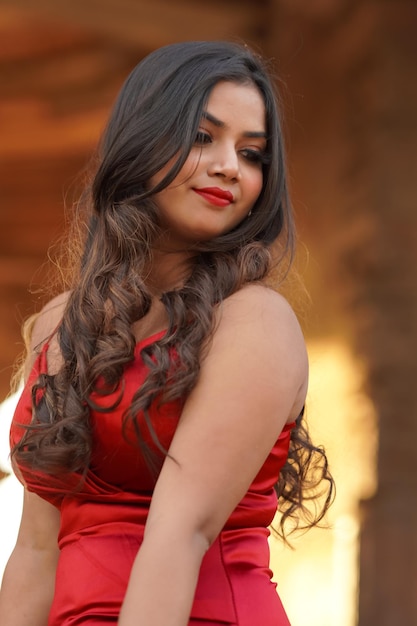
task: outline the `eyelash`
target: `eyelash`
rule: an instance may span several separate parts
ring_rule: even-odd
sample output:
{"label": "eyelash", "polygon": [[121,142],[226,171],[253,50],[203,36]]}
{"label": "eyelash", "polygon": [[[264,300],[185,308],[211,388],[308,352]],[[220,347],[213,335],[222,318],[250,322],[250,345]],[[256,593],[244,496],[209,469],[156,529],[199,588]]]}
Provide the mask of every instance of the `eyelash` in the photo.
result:
{"label": "eyelash", "polygon": [[211,142],[211,138],[209,134],[202,131],[198,131],[196,136],[195,143],[198,145],[203,145]]}
{"label": "eyelash", "polygon": [[261,151],[246,149],[242,153],[247,161],[251,162],[256,164],[267,165],[270,161],[269,155],[265,152]]}
{"label": "eyelash", "polygon": [[[269,155],[265,152],[256,150],[249,149],[245,149],[241,151],[244,159],[251,163],[265,165],[269,163],[270,161]],[[211,136],[207,133],[199,130],[196,136],[195,144],[201,146],[202,146],[212,142]]]}

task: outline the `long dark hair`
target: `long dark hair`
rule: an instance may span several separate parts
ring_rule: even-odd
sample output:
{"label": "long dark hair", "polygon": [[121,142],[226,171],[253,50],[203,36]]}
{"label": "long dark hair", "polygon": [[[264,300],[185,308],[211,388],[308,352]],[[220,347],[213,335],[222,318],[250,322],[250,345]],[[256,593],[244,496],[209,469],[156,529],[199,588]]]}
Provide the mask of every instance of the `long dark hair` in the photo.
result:
{"label": "long dark hair", "polygon": [[[264,60],[245,46],[227,42],[186,42],[161,48],[148,56],[133,70],[122,88],[99,146],[94,177],[86,193],[89,214],[82,254],[72,282],[72,290],[57,334],[64,364],[55,375],[42,375],[33,387],[33,398],[38,398],[41,389],[42,401],[34,402],[34,421],[12,453],[15,461],[49,473],[68,471],[84,474],[89,464],[92,444],[89,423],[90,398],[98,379],[105,380],[108,389],[115,389],[122,378],[124,367],[132,360],[136,341],[131,325],[148,314],[152,298],[146,283],[146,268],[152,263],[152,243],[158,233],[158,210],[153,195],[169,185],[181,169],[194,144],[201,118],[213,87],[221,81],[255,85],[263,97],[266,113],[267,141],[262,190],[249,219],[245,219],[230,232],[194,246],[191,273],[183,286],[160,296],[169,319],[167,334],[141,351],[149,372],[147,379],[135,395],[125,420],[134,423],[139,412],[146,414],[157,396],[167,400],[186,397],[197,381],[202,354],[213,333],[215,306],[247,283],[265,280],[275,263],[286,268],[290,264],[294,249],[295,233],[286,180],[283,138],[275,90]],[[313,446],[300,419],[300,424],[293,431],[289,460],[277,487],[288,515],[303,506],[304,489],[307,484],[307,470],[319,461],[320,473],[308,487],[316,488],[324,477],[331,484],[324,453]],[[150,179],[172,160],[173,165],[158,186],[150,187]],[[172,348],[178,355],[179,368],[172,368]]]}

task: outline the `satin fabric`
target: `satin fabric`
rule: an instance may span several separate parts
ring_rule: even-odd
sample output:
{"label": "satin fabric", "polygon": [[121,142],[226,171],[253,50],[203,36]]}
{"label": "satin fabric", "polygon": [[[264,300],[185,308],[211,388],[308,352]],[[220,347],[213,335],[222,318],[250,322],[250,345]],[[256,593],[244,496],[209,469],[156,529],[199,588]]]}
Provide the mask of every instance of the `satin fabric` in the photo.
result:
{"label": "satin fabric", "polygon": [[[133,431],[126,430],[128,442],[122,435],[122,418],[135,392],[145,379],[147,371],[141,356],[141,350],[164,335],[159,333],[137,344],[133,361],[125,368],[122,399],[118,406],[110,412],[91,411],[94,444],[91,465],[81,489],[76,475],[50,477],[23,467],[18,468],[19,477],[26,487],[59,508],[61,521],[58,539],[60,554],[56,576],[55,594],[47,626],[72,626],[83,624],[102,626],[116,623],[134,559],[141,544],[155,480],[133,438]],[[272,521],[278,505],[274,485],[287,458],[291,428],[292,424],[286,426],[245,496],[230,516],[221,533],[203,558],[189,624],[251,626],[290,626],[273,582],[269,566],[268,527]],[[31,387],[39,375],[47,371],[47,344],[36,361],[16,409],[11,429],[11,446],[23,435],[23,425],[31,422],[32,412]],[[180,416],[182,403],[178,401],[159,406],[156,401],[150,412],[151,422],[161,444],[168,449]],[[142,435],[152,450],[159,452],[142,415],[138,419]],[[93,398],[99,407],[111,406],[121,389],[103,397],[97,392]],[[165,532],[170,533],[169,524]]]}

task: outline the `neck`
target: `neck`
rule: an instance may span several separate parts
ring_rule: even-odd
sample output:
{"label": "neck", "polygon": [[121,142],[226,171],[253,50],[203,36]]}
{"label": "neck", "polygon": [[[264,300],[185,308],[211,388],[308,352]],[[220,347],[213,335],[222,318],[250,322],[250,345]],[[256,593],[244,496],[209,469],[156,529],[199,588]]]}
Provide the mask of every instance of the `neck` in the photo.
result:
{"label": "neck", "polygon": [[159,296],[164,292],[173,290],[182,287],[192,271],[192,261],[194,254],[190,252],[183,251],[169,252],[153,249],[151,264],[146,279],[148,287],[155,296]]}

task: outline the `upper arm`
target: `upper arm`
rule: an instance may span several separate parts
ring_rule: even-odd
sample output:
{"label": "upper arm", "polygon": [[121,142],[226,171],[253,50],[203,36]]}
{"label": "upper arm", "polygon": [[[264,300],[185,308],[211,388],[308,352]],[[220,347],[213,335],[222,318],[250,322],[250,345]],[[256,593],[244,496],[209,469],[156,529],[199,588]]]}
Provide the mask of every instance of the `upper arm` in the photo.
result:
{"label": "upper arm", "polygon": [[[32,548],[42,551],[47,550],[54,554],[57,549],[57,539],[60,516],[58,510],[54,506],[35,494],[25,489],[21,521],[17,541],[17,548]],[[50,339],[61,320],[68,297],[68,292],[59,295],[46,304],[40,312],[34,317],[34,321],[29,325],[27,355],[25,365],[25,379],[28,376],[39,353],[39,346],[49,339],[48,361],[56,355],[58,350],[56,338]]]}
{"label": "upper arm", "polygon": [[297,321],[291,309],[281,296],[263,287],[251,285],[230,298],[223,305],[212,343],[202,363],[198,382],[186,401],[180,421],[155,489],[149,517],[149,526],[157,524],[169,512],[170,520],[200,531],[211,541],[216,537],[230,514],[244,495],[273,447],[285,423],[295,419],[303,406],[307,387],[308,365],[303,337]]}
{"label": "upper arm", "polygon": [[58,556],[58,546],[57,542],[60,519],[59,511],[54,506],[37,495],[24,489],[24,493],[22,514],[17,541],[17,547],[42,552],[47,552],[51,554],[53,558]]}
{"label": "upper arm", "polygon": [[4,573],[1,587],[0,610],[0,621],[11,626],[44,626],[47,622],[54,591],[54,584],[59,553],[57,541],[59,522],[59,513],[54,507],[34,494],[25,491],[23,510],[20,528],[16,544],[7,563]]}

